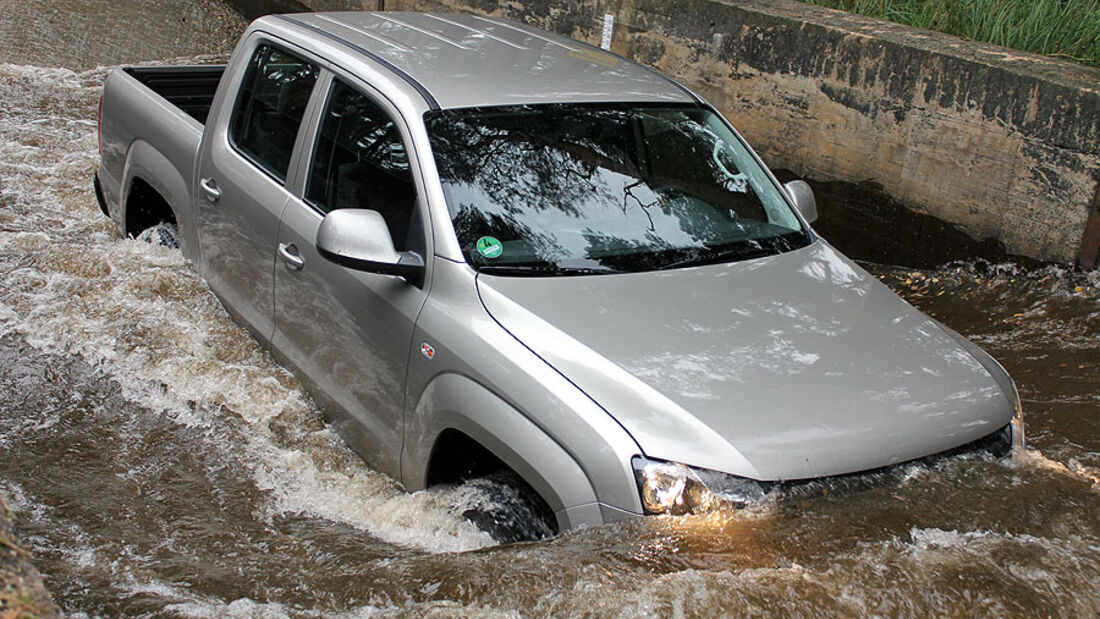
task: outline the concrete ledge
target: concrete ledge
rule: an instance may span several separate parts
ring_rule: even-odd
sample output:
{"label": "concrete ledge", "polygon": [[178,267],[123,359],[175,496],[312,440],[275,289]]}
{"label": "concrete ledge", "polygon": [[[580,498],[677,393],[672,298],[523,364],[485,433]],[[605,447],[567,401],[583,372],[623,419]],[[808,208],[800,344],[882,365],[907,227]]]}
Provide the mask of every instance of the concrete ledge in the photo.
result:
{"label": "concrete ledge", "polygon": [[382,10],[384,6],[384,0],[229,0],[230,5],[246,17],[252,19],[266,14],[279,13],[310,12],[360,10]]}
{"label": "concrete ledge", "polygon": [[266,14],[279,13],[365,10],[384,10],[384,0],[229,0],[230,5],[246,17],[252,19]]}
{"label": "concrete ledge", "polygon": [[[771,166],[821,181],[871,182],[905,206],[962,227],[972,238],[999,240],[1010,254],[1095,267],[1100,245],[1100,70],[786,0],[419,0],[387,0],[385,9],[469,12],[507,17],[599,45],[605,13],[616,18],[611,49],[674,77],[716,105],[741,130]],[[357,0],[302,0],[314,9],[330,3],[354,4]]]}

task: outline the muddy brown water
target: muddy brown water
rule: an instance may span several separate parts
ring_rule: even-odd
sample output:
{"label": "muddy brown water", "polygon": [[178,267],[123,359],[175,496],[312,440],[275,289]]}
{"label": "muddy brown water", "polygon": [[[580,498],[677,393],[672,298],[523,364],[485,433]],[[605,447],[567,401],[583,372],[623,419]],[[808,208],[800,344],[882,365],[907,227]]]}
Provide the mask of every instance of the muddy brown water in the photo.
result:
{"label": "muddy brown water", "polygon": [[[96,161],[95,106],[105,70],[85,67],[227,51],[235,33],[177,47],[175,34],[163,37],[164,15],[184,12],[238,29],[244,25],[217,3],[156,0],[157,11],[134,11],[134,2],[3,3],[2,34],[51,20],[53,30],[0,37],[0,370],[0,492],[15,512],[18,530],[62,608],[73,617],[654,616],[1097,616],[1100,612],[1100,276],[972,259],[929,269],[866,263],[870,270],[913,303],[979,343],[1005,364],[1021,388],[1030,448],[1009,458],[957,457],[929,466],[903,467],[871,479],[811,484],[748,511],[675,518],[650,518],[573,532],[540,542],[499,547],[457,514],[483,497],[464,487],[409,494],[362,464],[327,427],[298,384],[231,320],[177,252],[118,237],[98,211],[89,183]],[[133,48],[102,27],[123,20]],[[76,7],[59,21],[60,6]]]}

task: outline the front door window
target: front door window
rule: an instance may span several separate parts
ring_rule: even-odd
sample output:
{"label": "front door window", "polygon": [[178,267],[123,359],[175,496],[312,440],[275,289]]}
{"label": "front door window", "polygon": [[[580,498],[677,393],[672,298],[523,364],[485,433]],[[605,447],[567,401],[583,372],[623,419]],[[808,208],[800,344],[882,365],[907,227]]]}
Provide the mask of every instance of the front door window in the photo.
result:
{"label": "front door window", "polygon": [[400,133],[392,119],[374,103],[339,80],[335,80],[318,136],[305,197],[314,207],[325,213],[336,208],[358,208],[379,211],[387,223],[396,249],[401,252],[407,249],[411,215],[414,209],[416,196],[407,154]]}

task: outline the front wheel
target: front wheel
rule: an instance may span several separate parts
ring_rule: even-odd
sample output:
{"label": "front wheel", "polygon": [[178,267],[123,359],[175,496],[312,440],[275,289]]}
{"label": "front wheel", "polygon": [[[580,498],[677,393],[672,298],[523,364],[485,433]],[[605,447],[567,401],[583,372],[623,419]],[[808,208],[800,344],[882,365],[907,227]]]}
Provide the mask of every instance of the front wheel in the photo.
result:
{"label": "front wheel", "polygon": [[556,519],[548,505],[525,481],[512,471],[501,471],[466,481],[460,487],[460,499],[454,507],[462,516],[493,537],[497,542],[506,543],[533,541],[553,536],[557,533]]}

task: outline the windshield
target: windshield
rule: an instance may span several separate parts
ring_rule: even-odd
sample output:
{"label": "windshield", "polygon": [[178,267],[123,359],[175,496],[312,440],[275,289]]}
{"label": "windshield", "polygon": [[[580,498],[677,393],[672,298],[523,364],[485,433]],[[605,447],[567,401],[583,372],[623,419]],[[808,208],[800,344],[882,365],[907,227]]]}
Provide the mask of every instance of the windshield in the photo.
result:
{"label": "windshield", "polygon": [[770,177],[724,120],[705,108],[690,106],[537,105],[436,111],[426,114],[427,127],[452,221],[466,259],[478,270],[503,274],[581,274],[665,269],[745,259],[787,251],[808,245],[810,238]]}

